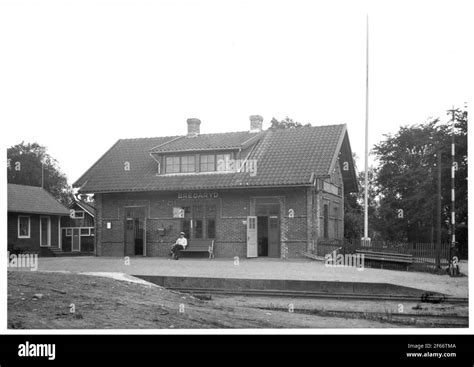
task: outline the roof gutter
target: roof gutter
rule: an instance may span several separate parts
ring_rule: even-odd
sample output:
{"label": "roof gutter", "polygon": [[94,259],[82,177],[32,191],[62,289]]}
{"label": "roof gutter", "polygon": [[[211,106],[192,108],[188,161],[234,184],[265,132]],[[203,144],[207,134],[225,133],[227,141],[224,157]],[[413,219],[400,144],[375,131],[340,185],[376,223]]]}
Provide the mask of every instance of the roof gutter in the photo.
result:
{"label": "roof gutter", "polygon": [[186,153],[200,152],[213,151],[230,151],[239,149],[242,146],[234,146],[232,147],[217,147],[205,148],[182,150],[183,149],[177,150],[170,150],[164,151],[166,150],[160,151],[153,151],[153,149],[149,150],[151,154],[165,154]]}
{"label": "roof gutter", "polygon": [[13,213],[35,214],[46,215],[68,216],[71,214],[69,212],[65,213],[49,212],[34,211],[26,210],[28,211],[22,210],[9,209],[6,211]]}
{"label": "roof gutter", "polygon": [[156,173],[160,174],[161,170],[161,162],[156,159],[154,155],[154,153],[150,152],[149,154],[152,159],[156,161],[155,162],[159,163],[158,164],[158,170],[157,170],[158,172]]}
{"label": "roof gutter", "polygon": [[141,192],[145,193],[150,192],[166,192],[189,191],[220,190],[252,189],[282,188],[307,187],[312,187],[314,183],[308,183],[301,184],[294,184],[272,185],[252,186],[248,185],[244,185],[232,187],[216,187],[194,188],[166,189],[161,190],[145,190],[141,189],[135,190],[126,190],[104,191],[94,191],[95,194],[106,194],[123,193],[132,192],[136,193]]}

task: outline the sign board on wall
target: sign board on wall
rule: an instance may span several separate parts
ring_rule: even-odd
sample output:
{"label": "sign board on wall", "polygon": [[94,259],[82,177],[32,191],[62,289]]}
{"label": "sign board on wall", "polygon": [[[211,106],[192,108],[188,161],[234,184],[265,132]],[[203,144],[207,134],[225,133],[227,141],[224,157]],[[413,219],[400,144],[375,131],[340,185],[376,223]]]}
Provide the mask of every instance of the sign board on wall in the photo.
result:
{"label": "sign board on wall", "polygon": [[173,218],[184,218],[184,209],[180,207],[173,207]]}
{"label": "sign board on wall", "polygon": [[324,181],[323,182],[323,190],[327,192],[332,194],[337,195],[339,194],[339,191],[337,186],[331,183]]}
{"label": "sign board on wall", "polygon": [[215,199],[219,197],[219,194],[216,192],[190,192],[186,193],[178,193],[177,196],[178,199]]}

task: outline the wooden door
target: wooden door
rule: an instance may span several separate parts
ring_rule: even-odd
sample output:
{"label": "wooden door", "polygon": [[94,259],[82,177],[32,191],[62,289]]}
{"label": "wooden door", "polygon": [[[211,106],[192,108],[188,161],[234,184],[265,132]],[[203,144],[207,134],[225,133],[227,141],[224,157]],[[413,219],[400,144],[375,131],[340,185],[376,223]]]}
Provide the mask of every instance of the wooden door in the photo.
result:
{"label": "wooden door", "polygon": [[[70,229],[62,228],[62,251],[65,252],[71,252],[72,250],[72,229]],[[68,234],[69,232],[69,236]]]}
{"label": "wooden door", "polygon": [[80,250],[80,229],[78,228],[73,228],[72,239],[72,251],[77,252],[81,251]]}
{"label": "wooden door", "polygon": [[247,257],[250,258],[254,258],[258,256],[258,249],[257,226],[257,217],[255,216],[248,216],[247,219]]}
{"label": "wooden door", "polygon": [[134,256],[135,254],[135,231],[134,218],[128,218],[126,219],[125,230],[125,256]]}
{"label": "wooden door", "polygon": [[279,220],[278,216],[270,216],[268,219],[268,257],[279,258],[280,256],[280,233]]}
{"label": "wooden door", "polygon": [[145,256],[146,252],[146,208],[139,206],[124,207],[125,215],[125,248],[124,250],[125,256]]}
{"label": "wooden door", "polygon": [[42,247],[46,247],[51,246],[51,240],[50,236],[51,232],[51,226],[50,217],[42,217],[44,216],[40,217],[40,246]]}
{"label": "wooden door", "polygon": [[135,218],[134,223],[134,254],[137,255],[143,255],[144,253],[144,232],[143,219],[139,218]]}

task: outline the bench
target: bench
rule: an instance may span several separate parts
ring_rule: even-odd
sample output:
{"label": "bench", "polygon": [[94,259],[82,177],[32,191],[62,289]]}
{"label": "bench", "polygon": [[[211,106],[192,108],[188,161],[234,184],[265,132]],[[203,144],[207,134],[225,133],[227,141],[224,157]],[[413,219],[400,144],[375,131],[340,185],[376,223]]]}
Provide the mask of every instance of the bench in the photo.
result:
{"label": "bench", "polygon": [[382,252],[366,250],[356,250],[356,253],[359,254],[364,255],[364,260],[379,261],[382,263],[382,269],[384,262],[393,263],[405,264],[408,271],[408,266],[413,263],[413,255],[411,254],[394,253]]}
{"label": "bench", "polygon": [[192,240],[188,240],[188,244],[185,250],[180,251],[181,254],[188,253],[208,253],[209,255],[209,259],[215,258],[214,257],[214,240],[200,240],[194,239]]}

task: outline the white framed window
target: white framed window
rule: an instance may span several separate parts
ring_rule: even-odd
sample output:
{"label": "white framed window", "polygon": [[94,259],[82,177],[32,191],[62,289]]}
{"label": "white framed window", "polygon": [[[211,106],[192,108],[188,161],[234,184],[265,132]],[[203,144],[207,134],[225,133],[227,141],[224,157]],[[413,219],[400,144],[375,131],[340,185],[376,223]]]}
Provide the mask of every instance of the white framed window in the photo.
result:
{"label": "white framed window", "polygon": [[189,155],[187,156],[182,156],[181,159],[180,172],[182,173],[186,173],[195,172],[195,156],[193,155]]}
{"label": "white framed window", "polygon": [[83,236],[90,236],[90,228],[88,227],[84,228],[80,228],[80,235]]}
{"label": "white framed window", "polygon": [[217,157],[213,154],[210,155],[201,155],[200,158],[200,172],[211,172],[216,171],[216,166],[215,162]]}
{"label": "white framed window", "polygon": [[166,157],[165,166],[166,173],[179,173],[180,171],[180,157],[178,156],[169,156],[171,157]]}
{"label": "white framed window", "polygon": [[30,238],[31,222],[30,217],[28,216],[18,216],[18,238]]}
{"label": "white framed window", "polygon": [[75,211],[74,212],[74,217],[72,218],[77,219],[84,219],[84,211],[77,210]]}
{"label": "white framed window", "polygon": [[66,228],[66,236],[71,237],[72,235],[72,228]]}
{"label": "white framed window", "polygon": [[183,173],[210,172],[228,172],[233,170],[230,168],[232,154],[228,153],[222,153],[220,154],[202,154],[198,156],[193,155],[169,156],[165,157],[165,167],[164,174]]}

